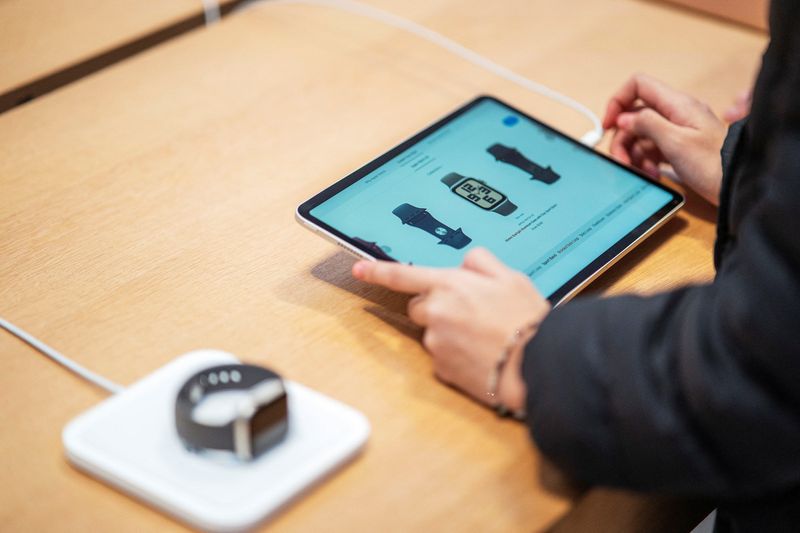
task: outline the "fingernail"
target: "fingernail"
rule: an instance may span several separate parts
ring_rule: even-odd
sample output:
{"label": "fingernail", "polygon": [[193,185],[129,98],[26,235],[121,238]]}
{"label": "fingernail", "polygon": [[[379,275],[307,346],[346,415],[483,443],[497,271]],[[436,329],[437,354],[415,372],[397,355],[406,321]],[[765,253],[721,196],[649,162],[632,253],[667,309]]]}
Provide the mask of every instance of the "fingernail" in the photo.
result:
{"label": "fingernail", "polygon": [[363,279],[366,268],[366,265],[364,261],[360,261],[355,263],[352,269],[353,276],[359,279]]}
{"label": "fingernail", "polygon": [[630,115],[620,115],[617,120],[617,124],[618,126],[623,128],[627,128],[631,125],[632,119]]}

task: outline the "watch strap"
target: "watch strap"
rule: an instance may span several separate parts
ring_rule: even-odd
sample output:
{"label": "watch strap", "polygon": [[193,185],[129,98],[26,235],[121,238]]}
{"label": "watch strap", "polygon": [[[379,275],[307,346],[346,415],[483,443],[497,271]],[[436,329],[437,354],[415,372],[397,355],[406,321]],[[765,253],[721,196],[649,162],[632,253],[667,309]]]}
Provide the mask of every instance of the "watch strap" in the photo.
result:
{"label": "watch strap", "polygon": [[448,174],[441,178],[441,182],[448,186],[451,189],[461,181],[464,179],[464,176],[454,172]]}
{"label": "watch strap", "polygon": [[424,208],[420,208],[407,203],[403,203],[392,211],[403,223],[423,230],[440,240],[439,244],[450,246],[457,249],[463,248],[470,243],[472,239],[465,235],[461,228],[454,229],[439,221]]}
{"label": "watch strap", "polygon": [[234,419],[222,425],[208,425],[194,420],[192,414],[195,407],[206,396],[213,393],[228,390],[246,390],[269,379],[281,379],[277,374],[267,369],[254,365],[233,364],[211,367],[196,373],[187,380],[178,392],[175,404],[175,423],[178,434],[184,443],[191,448],[221,449],[234,451]]}
{"label": "watch strap", "polygon": [[514,212],[518,207],[507,198],[505,200],[493,209],[493,212],[497,213],[501,215],[506,216]]}
{"label": "watch strap", "polygon": [[553,170],[551,166],[543,167],[525,157],[522,153],[516,149],[497,143],[486,149],[490,154],[494,156],[496,160],[514,166],[531,175],[531,179],[541,181],[547,184],[552,184],[560,178],[560,175]]}
{"label": "watch strap", "polygon": [[465,234],[460,227],[455,230],[452,230],[442,238],[439,244],[450,246],[456,249],[461,249],[468,245],[473,240]]}
{"label": "watch strap", "polygon": [[415,220],[426,212],[426,209],[417,207],[407,203],[403,203],[391,212],[399,218],[403,224],[414,225]]}

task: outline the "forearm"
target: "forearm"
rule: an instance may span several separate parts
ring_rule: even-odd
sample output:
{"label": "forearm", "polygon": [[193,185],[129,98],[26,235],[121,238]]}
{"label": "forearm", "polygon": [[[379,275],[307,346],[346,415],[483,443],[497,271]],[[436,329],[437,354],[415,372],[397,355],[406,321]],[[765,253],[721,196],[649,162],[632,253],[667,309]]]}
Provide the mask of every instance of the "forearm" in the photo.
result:
{"label": "forearm", "polygon": [[[744,361],[755,356],[752,344],[743,344],[717,307],[733,303],[717,296],[720,288],[711,285],[683,289],[649,298],[627,297],[579,300],[551,313],[527,347],[522,370],[527,389],[527,412],[532,435],[543,453],[570,475],[586,483],[714,497],[734,497],[769,490],[800,479],[800,469],[792,466],[800,445],[800,433],[784,400],[773,396],[754,376],[756,371]],[[757,339],[760,326],[752,323]]]}
{"label": "forearm", "polygon": [[[644,489],[649,481],[667,484],[664,475],[674,476],[687,470],[686,465],[674,469],[678,449],[665,445],[664,438],[674,444],[676,439],[681,439],[686,428],[680,417],[675,379],[663,374],[674,372],[674,366],[662,360],[654,327],[666,307],[685,295],[661,296],[646,300],[634,297],[577,300],[554,312],[546,319],[537,335],[527,346],[523,368],[528,393],[527,400],[528,420],[535,440],[544,453],[571,475],[588,483]],[[659,460],[637,457],[650,449]],[[664,384],[654,383],[653,373],[664,378]],[[662,473],[661,466],[672,465]]]}

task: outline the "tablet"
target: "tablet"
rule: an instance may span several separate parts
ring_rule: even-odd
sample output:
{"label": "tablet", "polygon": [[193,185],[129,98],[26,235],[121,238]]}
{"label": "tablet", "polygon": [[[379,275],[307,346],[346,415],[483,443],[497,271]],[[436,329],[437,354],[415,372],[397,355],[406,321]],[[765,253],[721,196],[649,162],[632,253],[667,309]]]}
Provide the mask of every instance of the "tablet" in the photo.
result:
{"label": "tablet", "polygon": [[543,295],[555,305],[566,301],[676,213],[685,201],[680,194],[588,147],[495,98],[481,96],[298,206],[297,221],[361,257],[440,267],[456,267],[471,248],[486,247],[509,266],[528,275]]}

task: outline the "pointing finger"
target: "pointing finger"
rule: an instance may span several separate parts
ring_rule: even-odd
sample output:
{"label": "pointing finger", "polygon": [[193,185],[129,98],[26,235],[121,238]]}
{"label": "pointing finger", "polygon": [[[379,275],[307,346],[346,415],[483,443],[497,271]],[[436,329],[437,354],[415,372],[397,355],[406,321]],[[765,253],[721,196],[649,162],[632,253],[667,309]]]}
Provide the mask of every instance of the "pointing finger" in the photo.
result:
{"label": "pointing finger", "polygon": [[467,253],[464,259],[464,267],[472,271],[492,276],[497,276],[508,272],[509,268],[490,252],[483,248],[475,248]]}
{"label": "pointing finger", "polygon": [[444,281],[447,275],[445,270],[415,266],[386,261],[359,261],[353,267],[352,273],[354,277],[365,282],[382,286],[395,291],[413,294],[427,292]]}

